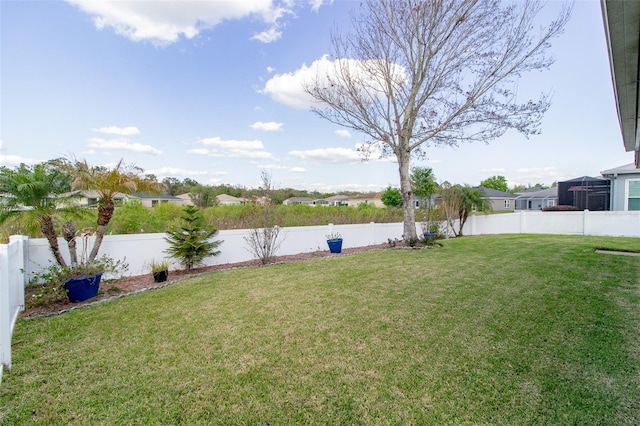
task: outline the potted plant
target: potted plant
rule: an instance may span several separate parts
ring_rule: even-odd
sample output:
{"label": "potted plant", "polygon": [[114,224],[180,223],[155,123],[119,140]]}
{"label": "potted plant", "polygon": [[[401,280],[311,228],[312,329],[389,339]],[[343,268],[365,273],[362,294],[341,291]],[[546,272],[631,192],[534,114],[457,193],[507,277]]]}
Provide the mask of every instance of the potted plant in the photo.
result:
{"label": "potted plant", "polygon": [[341,253],[342,244],[343,240],[341,234],[337,233],[326,234],[327,242],[328,246],[331,253]]}
{"label": "potted plant", "polygon": [[87,300],[97,296],[101,280],[104,273],[115,275],[120,273],[128,268],[128,264],[122,260],[117,261],[105,255],[93,260],[80,262],[70,266],[51,265],[45,272],[35,275],[31,281],[32,285],[38,283],[51,289],[54,293],[64,291],[70,303],[75,303]]}
{"label": "potted plant", "polygon": [[165,282],[168,277],[168,262],[165,260],[157,261],[154,259],[150,261],[150,267],[155,283]]}

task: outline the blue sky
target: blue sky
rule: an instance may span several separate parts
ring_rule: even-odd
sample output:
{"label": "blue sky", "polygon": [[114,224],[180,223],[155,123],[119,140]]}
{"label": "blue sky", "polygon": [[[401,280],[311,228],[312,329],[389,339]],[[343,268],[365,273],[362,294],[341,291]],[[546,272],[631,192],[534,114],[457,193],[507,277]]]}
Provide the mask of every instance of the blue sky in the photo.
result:
{"label": "blue sky", "polygon": [[[310,112],[299,82],[330,50],[330,32],[335,25],[347,28],[350,8],[359,7],[360,1],[187,1],[42,1],[2,0],[0,4],[1,34],[0,115],[1,162],[6,166],[44,161],[61,156],[85,158],[92,164],[110,165],[122,158],[159,177],[190,178],[204,184],[227,184],[258,187],[262,169],[270,173],[275,186],[331,192],[344,190],[375,191],[399,184],[397,165],[388,158],[362,162],[355,149],[365,137],[332,124]],[[416,161],[412,165],[431,167],[439,181],[475,185],[492,175],[505,175],[510,185],[545,183],[586,175],[597,176],[600,171],[633,162],[632,153],[625,153],[617,120],[599,0],[576,1],[572,18],[562,36],[554,41],[551,50],[557,61],[548,72],[522,76],[518,92],[535,98],[541,93],[553,93],[553,102],[542,123],[542,134],[529,138],[510,132],[488,144],[466,144],[456,148],[428,148],[426,160]],[[551,19],[563,3],[552,0],[541,19]]]}

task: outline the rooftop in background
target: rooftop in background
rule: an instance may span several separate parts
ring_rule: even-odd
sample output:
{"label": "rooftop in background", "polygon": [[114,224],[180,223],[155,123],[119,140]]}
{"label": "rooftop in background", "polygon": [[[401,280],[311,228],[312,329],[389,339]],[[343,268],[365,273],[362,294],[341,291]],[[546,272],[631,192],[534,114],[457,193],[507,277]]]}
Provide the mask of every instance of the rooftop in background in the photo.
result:
{"label": "rooftop in background", "polygon": [[601,171],[601,175],[605,176],[609,175],[618,174],[635,174],[640,172],[640,170],[637,169],[633,163],[630,163],[625,165],[610,169],[609,170]]}

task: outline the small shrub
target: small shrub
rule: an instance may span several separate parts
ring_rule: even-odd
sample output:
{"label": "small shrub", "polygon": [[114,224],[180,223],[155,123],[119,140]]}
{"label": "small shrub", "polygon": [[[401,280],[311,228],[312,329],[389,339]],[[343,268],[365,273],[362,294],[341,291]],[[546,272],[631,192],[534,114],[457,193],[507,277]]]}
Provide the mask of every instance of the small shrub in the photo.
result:
{"label": "small shrub", "polygon": [[181,218],[183,222],[179,229],[168,231],[165,240],[169,243],[169,247],[166,251],[170,256],[179,260],[186,270],[190,270],[195,266],[199,265],[207,257],[216,256],[221,253],[215,249],[224,241],[210,241],[209,239],[218,233],[217,229],[206,226],[202,216],[196,207],[192,206],[186,206],[183,210],[183,215]]}

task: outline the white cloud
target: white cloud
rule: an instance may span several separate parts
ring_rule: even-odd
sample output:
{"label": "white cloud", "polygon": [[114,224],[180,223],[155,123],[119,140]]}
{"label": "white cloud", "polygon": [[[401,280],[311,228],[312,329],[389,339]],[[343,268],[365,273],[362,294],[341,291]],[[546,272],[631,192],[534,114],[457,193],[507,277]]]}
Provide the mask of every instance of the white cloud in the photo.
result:
{"label": "white cloud", "polygon": [[276,69],[274,67],[268,66],[266,70],[267,70],[267,72],[271,74],[271,73],[275,72]]}
{"label": "white cloud", "polygon": [[264,146],[261,140],[253,140],[249,141],[243,140],[223,140],[217,136],[212,138],[206,138],[199,141],[203,148],[194,148],[186,151],[189,153],[214,157],[240,158],[249,159],[268,159],[272,158],[272,154],[264,150]]}
{"label": "white cloud", "polygon": [[131,136],[141,134],[138,128],[133,126],[123,127],[110,126],[108,127],[96,128],[92,129],[92,131],[105,134],[112,134],[122,136]]}
{"label": "white cloud", "polygon": [[283,123],[271,122],[256,122],[249,126],[251,127],[251,128],[256,130],[271,131],[279,131],[282,129]]}
{"label": "white cloud", "polygon": [[335,164],[346,164],[360,162],[364,160],[373,161],[381,161],[385,162],[394,161],[394,158],[384,158],[379,144],[367,144],[357,143],[354,149],[344,148],[324,148],[309,150],[295,150],[288,153],[291,156],[304,160],[310,160],[322,163]]}
{"label": "white cloud", "polygon": [[[328,59],[328,55],[324,55],[309,66],[304,64],[296,71],[289,73],[277,74],[267,81],[263,89],[258,92],[269,95],[274,100],[296,109],[307,109],[315,105],[313,98],[305,92],[304,87],[318,80],[320,84],[334,84],[329,82],[330,77],[335,75],[337,66],[336,62]],[[370,66],[364,68],[359,60],[348,59],[342,66],[348,67],[351,74],[368,81],[368,86],[371,90],[370,96],[378,96],[383,94],[383,89],[378,81],[369,77],[364,70],[368,68],[377,68]],[[399,66],[395,66],[395,74],[400,84],[406,78],[404,69]]]}
{"label": "white cloud", "polygon": [[291,172],[296,173],[305,173],[306,171],[306,169],[301,167],[292,167],[290,170]]}
{"label": "white cloud", "polygon": [[351,134],[348,130],[344,129],[339,129],[334,132],[338,135],[338,136],[346,138],[351,138]]}
{"label": "white cloud", "polygon": [[259,33],[254,34],[250,39],[259,41],[263,43],[270,43],[279,40],[282,36],[282,32],[275,27],[268,28],[269,29]]}
{"label": "white cloud", "polygon": [[332,4],[333,2],[333,0],[326,1],[324,0],[309,0],[309,4],[310,6],[312,11],[317,12],[324,3]]}
{"label": "white cloud", "polygon": [[163,152],[149,145],[137,143],[132,143],[126,139],[113,139],[91,138],[87,142],[87,147],[105,150],[120,150],[133,152],[146,154],[161,155],[163,154]]}
{"label": "white cloud", "polygon": [[294,4],[286,0],[282,1],[254,0],[230,1],[205,0],[185,2],[180,1],[90,0],[66,0],[84,12],[92,16],[94,24],[98,30],[111,27],[116,33],[134,41],[149,41],[157,45],[167,45],[175,42],[181,37],[192,39],[205,30],[210,29],[224,21],[249,18],[257,18],[270,27],[252,38],[264,42],[270,42],[279,39],[280,20],[286,15],[292,15]]}
{"label": "white cloud", "polygon": [[546,184],[550,184],[555,181],[561,181],[574,178],[576,177],[572,174],[562,173],[559,172],[556,167],[546,166],[548,167],[542,167],[520,168],[513,172],[506,175],[509,185],[524,185],[540,183]]}
{"label": "white cloud", "polygon": [[[160,168],[146,170],[146,174],[153,174],[161,179],[165,177],[187,177],[192,178],[199,177],[203,177],[211,175],[211,173],[206,171],[200,171],[170,167],[162,167]],[[219,172],[216,174],[227,174],[224,172]]]}
{"label": "white cloud", "polygon": [[0,154],[0,165],[9,167],[21,165],[19,164],[23,163],[28,165],[32,164],[36,164],[44,161],[31,158],[24,157],[13,155],[6,155]]}
{"label": "white cloud", "polygon": [[363,159],[356,150],[344,148],[323,148],[321,149],[308,150],[302,151],[298,150],[290,151],[288,155],[304,160],[312,160],[324,163],[339,164],[359,162]]}

